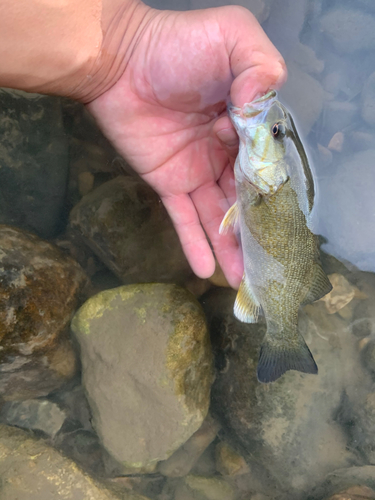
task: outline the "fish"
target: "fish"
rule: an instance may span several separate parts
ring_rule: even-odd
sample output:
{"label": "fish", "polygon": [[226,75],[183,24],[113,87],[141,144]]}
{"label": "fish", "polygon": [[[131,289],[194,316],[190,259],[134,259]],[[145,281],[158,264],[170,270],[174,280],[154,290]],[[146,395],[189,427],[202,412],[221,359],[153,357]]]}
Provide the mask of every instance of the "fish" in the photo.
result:
{"label": "fish", "polygon": [[260,315],[264,315],[267,327],[266,333],[261,345],[257,369],[258,381],[264,383],[273,382],[289,370],[296,370],[304,373],[318,374],[318,367],[303,337],[298,331],[298,317],[300,306],[311,303],[323,297],[332,290],[332,286],[320,263],[318,238],[313,232],[313,220],[312,213],[315,196],[315,189],[313,175],[308,159],[290,112],[278,101],[276,90],[270,90],[267,94],[239,108],[229,104],[228,113],[239,137],[239,151],[235,162],[234,173],[236,188],[236,201],[223,218],[219,231],[222,235],[231,230],[239,233],[244,259],[244,274],[234,303],[234,316],[244,323],[257,323]]}

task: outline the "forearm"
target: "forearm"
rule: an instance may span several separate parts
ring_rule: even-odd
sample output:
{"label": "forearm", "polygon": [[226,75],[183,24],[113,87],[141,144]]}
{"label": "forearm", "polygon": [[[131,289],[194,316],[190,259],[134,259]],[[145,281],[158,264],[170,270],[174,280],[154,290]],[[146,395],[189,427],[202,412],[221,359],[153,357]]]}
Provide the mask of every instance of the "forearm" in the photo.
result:
{"label": "forearm", "polygon": [[117,81],[124,70],[132,49],[143,26],[151,15],[152,10],[137,0],[0,0],[0,87],[11,87],[31,92],[46,93],[67,96],[88,102],[102,93]]}

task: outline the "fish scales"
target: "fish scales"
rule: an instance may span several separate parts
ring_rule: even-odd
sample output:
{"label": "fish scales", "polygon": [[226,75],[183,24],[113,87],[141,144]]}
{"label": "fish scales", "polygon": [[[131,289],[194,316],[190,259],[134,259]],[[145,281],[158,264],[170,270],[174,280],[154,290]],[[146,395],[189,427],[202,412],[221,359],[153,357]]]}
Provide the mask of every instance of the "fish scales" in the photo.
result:
{"label": "fish scales", "polygon": [[310,213],[313,206],[314,188],[312,175],[292,118],[286,109],[277,101],[275,92],[271,91],[267,96],[245,106],[241,109],[230,107],[228,111],[240,138],[240,148],[235,167],[237,201],[223,220],[220,232],[225,232],[229,226],[237,223],[240,232],[244,258],[244,276],[236,299],[234,314],[243,322],[256,322],[261,308],[267,321],[267,332],[261,348],[257,374],[260,382],[271,382],[280,377],[285,371],[293,369],[308,373],[318,373],[313,357],[298,330],[298,312],[301,304],[313,302],[330,291],[331,285],[320,264],[317,238],[309,228]]}

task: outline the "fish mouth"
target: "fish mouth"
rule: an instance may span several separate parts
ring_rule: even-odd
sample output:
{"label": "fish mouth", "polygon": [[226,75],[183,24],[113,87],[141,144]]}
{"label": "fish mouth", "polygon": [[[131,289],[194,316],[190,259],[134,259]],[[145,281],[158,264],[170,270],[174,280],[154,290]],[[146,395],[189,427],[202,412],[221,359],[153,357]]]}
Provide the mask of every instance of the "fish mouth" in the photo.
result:
{"label": "fish mouth", "polygon": [[232,115],[244,118],[251,118],[256,116],[263,112],[271,106],[275,99],[277,99],[277,93],[275,90],[271,89],[264,95],[257,98],[249,103],[245,103],[242,108],[236,107],[230,103],[227,108],[230,115]]}

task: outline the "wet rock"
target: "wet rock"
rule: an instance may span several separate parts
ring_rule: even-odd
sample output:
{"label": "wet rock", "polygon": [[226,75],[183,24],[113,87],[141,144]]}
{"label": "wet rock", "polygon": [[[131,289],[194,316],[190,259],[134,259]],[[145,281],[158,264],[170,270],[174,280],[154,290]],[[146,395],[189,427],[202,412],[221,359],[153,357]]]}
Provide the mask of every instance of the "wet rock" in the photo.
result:
{"label": "wet rock", "polygon": [[[0,425],[0,447],[1,451],[0,459],[1,495],[2,499],[33,500],[58,500],[65,497],[71,500],[93,499],[98,500],[114,500],[119,498],[118,496],[83,472],[70,460],[64,457],[54,449],[48,446],[41,440],[36,440],[22,430],[11,427]],[[148,500],[143,497],[129,493],[122,496],[122,500]]]}
{"label": "wet rock", "polygon": [[349,146],[353,152],[357,152],[362,150],[371,149],[373,146],[373,133],[360,130],[356,130],[349,134],[348,138],[349,142]]}
{"label": "wet rock", "polygon": [[0,224],[14,225],[32,231],[45,238],[54,236],[61,228],[64,218],[65,189],[68,176],[68,145],[62,119],[61,100],[57,98],[7,89],[0,89],[0,134],[2,138],[0,146]]}
{"label": "wet rock", "polygon": [[217,472],[216,468],[215,455],[215,445],[216,439],[202,454],[194,465],[190,473],[194,475],[201,476],[210,477],[215,476]]}
{"label": "wet rock", "polygon": [[199,305],[190,293],[174,285],[147,284],[143,285],[131,285],[103,292],[88,300],[73,319],[72,328],[80,344],[84,386],[86,390],[93,416],[92,420],[105,448],[113,457],[131,470],[153,471],[158,461],[165,460],[195,433],[201,425],[208,411],[210,388],[212,380],[211,350],[204,316]]}
{"label": "wet rock", "polygon": [[70,384],[65,387],[49,395],[49,400],[57,404],[67,412],[70,420],[79,423],[80,427],[87,430],[92,430],[91,421],[91,415],[89,405],[82,385],[74,385]]}
{"label": "wet rock", "polygon": [[343,133],[341,132],[336,132],[331,139],[328,145],[328,149],[332,151],[340,153],[342,151],[344,144],[345,137]]}
{"label": "wet rock", "polygon": [[375,72],[370,75],[370,76],[367,80],[364,86],[362,93],[362,117],[370,126],[375,126]]}
{"label": "wet rock", "polygon": [[299,42],[297,42],[289,54],[288,59],[298,66],[301,70],[313,75],[315,74],[319,74],[323,71],[324,67],[324,62],[316,57],[316,55],[312,48]]}
{"label": "wet rock", "polygon": [[319,154],[319,159],[324,166],[327,166],[331,164],[332,162],[333,156],[331,151],[327,148],[318,143],[317,147]]}
{"label": "wet rock", "polygon": [[234,500],[235,496],[235,490],[225,481],[218,478],[210,478],[199,476],[189,475],[179,483],[175,491],[175,500]]}
{"label": "wet rock", "polygon": [[[334,495],[338,492],[342,492],[349,488],[357,487],[361,484],[361,488],[368,488],[375,489],[375,467],[370,465],[362,466],[343,468],[330,472],[322,483],[311,491],[309,497],[312,500],[316,500]],[[365,493],[368,494],[368,490],[364,489]]]}
{"label": "wet rock", "polygon": [[366,294],[363,294],[342,275],[335,273],[328,276],[330,281],[332,285],[332,290],[327,295],[320,299],[326,306],[327,311],[329,314],[333,314],[339,311],[349,304],[353,300],[356,295],[361,297],[366,298]]}
{"label": "wet rock", "polygon": [[216,465],[217,471],[221,474],[225,476],[233,476],[243,474],[248,472],[249,468],[244,458],[240,455],[234,450],[228,444],[224,442],[220,442],[216,447]]}
{"label": "wet rock", "polygon": [[159,198],[153,190],[143,182],[131,177],[120,176],[105,183],[83,198],[79,204],[72,210],[70,217],[71,226],[78,237],[93,250],[100,259],[125,283],[162,281],[182,283],[191,273],[190,268],[184,255],[177,235],[169,218]]}
{"label": "wet rock", "polygon": [[230,286],[218,262],[216,261],[215,269],[214,273],[209,279],[210,282],[214,285],[220,287],[230,287]]}
{"label": "wet rock", "polygon": [[330,497],[328,500],[373,500],[375,499],[375,491],[365,486],[353,486]]}
{"label": "wet rock", "polygon": [[343,391],[347,392],[354,405],[368,390],[372,382],[361,368],[355,337],[348,330],[346,321],[337,315],[329,315],[322,303],[306,306],[300,316],[299,327],[313,354],[319,368],[319,374],[315,376],[302,374],[294,371],[288,372],[276,382],[267,385],[259,384],[256,378],[256,368],[259,352],[259,347],[265,333],[265,324],[243,325],[233,318],[232,310],[236,292],[224,290],[215,290],[202,298],[207,317],[216,356],[216,365],[219,371],[212,389],[212,411],[222,424],[226,441],[246,459],[252,472],[263,485],[265,494],[279,498],[299,497],[325,477],[327,471],[349,464],[353,457],[347,447],[347,438],[340,425],[333,420],[334,413],[340,405]]}
{"label": "wet rock", "polygon": [[190,0],[190,9],[199,9],[204,8],[217,7],[227,5],[239,5],[244,7],[248,9],[257,19],[262,24],[268,17],[270,13],[270,2],[263,0]]}
{"label": "wet rock", "polygon": [[20,402],[8,402],[3,405],[0,410],[0,421],[9,425],[20,427],[26,429],[41,431],[48,436],[53,438],[59,432],[67,417],[66,413],[56,404],[47,400],[27,400]]}
{"label": "wet rock", "polygon": [[220,427],[218,423],[209,416],[205,420],[200,428],[185,443],[166,460],[158,464],[158,472],[168,477],[182,477],[187,475],[191,470],[199,458],[205,450],[215,438]]}
{"label": "wet rock", "polygon": [[337,170],[334,174],[334,178],[326,175],[323,182],[319,182],[319,214],[323,215],[319,219],[319,233],[329,240],[323,247],[325,251],[350,262],[362,270],[375,271],[375,232],[369,230],[369,222],[368,218],[374,211],[374,198],[372,194],[375,190],[375,179],[373,175],[372,166],[375,161],[375,150],[362,151],[346,158],[337,160]]}
{"label": "wet rock", "polygon": [[[61,385],[74,374],[76,367],[75,354],[66,336],[66,328],[78,303],[81,291],[86,282],[86,277],[78,264],[51,244],[41,240],[35,235],[7,226],[0,226],[0,362],[0,395],[6,399],[27,399],[43,395]],[[35,378],[30,378],[33,373]]]}
{"label": "wet rock", "polygon": [[375,20],[373,16],[358,10],[352,10],[344,8],[340,8],[331,11],[324,15],[321,20],[321,28],[337,50],[341,52],[351,54],[360,50],[370,50],[375,48]]}
{"label": "wet rock", "polygon": [[[323,107],[324,91],[320,83],[310,75],[300,70],[297,66],[290,64],[288,67],[288,80],[280,91],[280,98],[286,105],[290,109],[297,124],[298,130],[303,137],[307,135],[320,115]],[[306,99],[306,95],[309,95],[309,99]]]}
{"label": "wet rock", "polygon": [[[352,124],[355,117],[359,111],[357,105],[351,102],[337,101],[330,101],[325,104],[323,112],[324,133],[329,138],[333,136],[338,132],[340,132]],[[337,151],[336,147],[335,151]]]}

